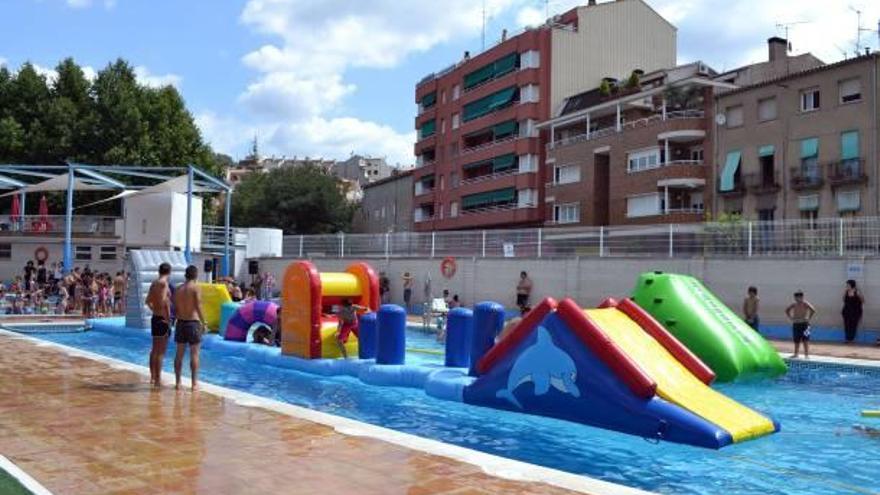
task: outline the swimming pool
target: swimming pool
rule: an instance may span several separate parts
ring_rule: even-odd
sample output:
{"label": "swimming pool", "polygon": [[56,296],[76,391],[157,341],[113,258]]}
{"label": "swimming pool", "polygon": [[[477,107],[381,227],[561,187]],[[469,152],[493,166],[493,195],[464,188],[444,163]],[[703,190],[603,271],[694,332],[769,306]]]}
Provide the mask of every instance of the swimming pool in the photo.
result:
{"label": "swimming pool", "polygon": [[[717,388],[743,403],[773,416],[784,426],[779,434],[714,451],[667,443],[653,444],[635,437],[542,417],[528,416],[433,399],[417,389],[369,386],[352,377],[323,377],[277,368],[211,352],[210,348],[202,352],[202,378],[211,383],[502,456],[663,493],[707,494],[711,493],[748,494],[812,493],[817,494],[871,493],[880,491],[879,463],[880,440],[854,428],[859,424],[880,428],[880,420],[861,420],[859,410],[880,406],[880,369],[794,362],[788,375],[774,381],[722,385]],[[124,337],[99,331],[80,333],[50,333],[38,337],[146,366],[149,342],[141,336]],[[410,329],[407,347],[439,349],[432,336]],[[439,363],[441,356],[412,352],[406,359]],[[172,369],[170,353],[165,368]]]}

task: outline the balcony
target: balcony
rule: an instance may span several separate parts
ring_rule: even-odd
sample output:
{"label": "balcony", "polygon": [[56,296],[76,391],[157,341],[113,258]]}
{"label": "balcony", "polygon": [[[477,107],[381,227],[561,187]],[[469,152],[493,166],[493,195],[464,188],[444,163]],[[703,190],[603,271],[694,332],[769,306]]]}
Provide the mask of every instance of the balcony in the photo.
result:
{"label": "balcony", "polygon": [[703,120],[705,117],[705,112],[701,110],[683,110],[667,112],[665,118],[662,113],[622,123],[619,132],[616,126],[605,127],[590,131],[590,132],[564,138],[547,144],[548,150],[588,141],[598,139],[620,132],[624,132],[629,130],[638,129],[664,122],[690,119]]}
{"label": "balcony", "polygon": [[734,182],[733,188],[728,190],[721,190],[720,178],[717,184],[716,191],[719,196],[732,198],[744,195],[746,190],[745,185],[742,179],[736,179]]}
{"label": "balcony", "polygon": [[776,194],[781,188],[780,182],[775,173],[772,175],[767,175],[760,173],[751,173],[743,175],[743,182],[746,190],[753,194]]}
{"label": "balcony", "polygon": [[815,166],[805,167],[791,167],[790,186],[794,191],[805,191],[821,189],[825,182],[822,171],[822,167],[817,164]]}
{"label": "balcony", "polygon": [[514,168],[503,172],[493,173],[488,174],[460,180],[459,185],[462,186],[484,182],[491,181],[505,177],[516,175],[518,173],[518,169]]}
{"label": "balcony", "polygon": [[830,164],[830,168],[828,176],[829,183],[834,187],[858,184],[863,184],[867,182],[867,176],[864,169],[864,159],[860,158],[843,160]]}
{"label": "balcony", "polygon": [[[0,236],[12,236],[16,235],[31,236],[64,236],[66,219],[63,215],[44,216],[33,215],[13,218],[7,217],[0,220]],[[112,237],[117,236],[116,224],[123,218],[83,215],[74,215],[72,219],[71,231],[74,237]]]}

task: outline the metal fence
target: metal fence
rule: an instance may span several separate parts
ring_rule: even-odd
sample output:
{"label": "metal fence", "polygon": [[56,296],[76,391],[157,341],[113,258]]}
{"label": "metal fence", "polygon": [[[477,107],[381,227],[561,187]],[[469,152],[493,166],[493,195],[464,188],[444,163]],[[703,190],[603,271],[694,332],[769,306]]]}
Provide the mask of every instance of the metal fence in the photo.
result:
{"label": "metal fence", "polygon": [[[66,215],[29,215],[14,217],[0,217],[0,235],[6,234],[49,235],[64,235],[66,227]],[[116,223],[123,218],[115,217],[84,215],[74,215],[72,219],[71,228],[72,233],[79,236],[107,236],[120,235],[116,231]]]}
{"label": "metal fence", "polygon": [[292,257],[374,258],[413,257],[542,258],[607,257],[857,257],[880,255],[880,217],[760,222],[732,222],[614,227],[537,228],[533,229],[446,231],[421,233],[409,232],[376,234],[293,235],[284,237],[283,254]]}

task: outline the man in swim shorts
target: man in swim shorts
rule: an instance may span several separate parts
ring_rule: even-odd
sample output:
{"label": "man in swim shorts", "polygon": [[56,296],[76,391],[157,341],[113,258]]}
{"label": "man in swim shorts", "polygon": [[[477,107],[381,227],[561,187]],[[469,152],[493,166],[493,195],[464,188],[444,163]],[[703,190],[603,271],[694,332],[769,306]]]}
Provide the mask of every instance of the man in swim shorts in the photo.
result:
{"label": "man in swim shorts", "polygon": [[176,352],[174,365],[176,378],[176,389],[180,390],[182,363],[188,346],[190,350],[191,387],[194,392],[198,389],[197,375],[199,366],[199,351],[203,328],[205,327],[204,318],[201,306],[200,291],[197,284],[198,276],[198,268],[190,264],[185,271],[185,283],[178,288],[174,294],[175,310],[177,318],[174,338],[176,345]]}
{"label": "man in swim shorts", "polygon": [[337,342],[344,359],[348,358],[347,352],[345,346],[351,333],[359,337],[357,313],[358,310],[366,311],[370,310],[365,307],[353,304],[350,299],[343,299],[342,304],[338,311],[339,326],[337,334]]}
{"label": "man in swim shorts", "polygon": [[809,359],[809,355],[810,321],[816,313],[814,306],[804,299],[804,293],[800,290],[794,293],[794,298],[795,302],[785,309],[785,314],[792,322],[792,334],[795,347],[792,358],[798,358],[800,344],[803,343],[805,359]]}
{"label": "man in swim shorts", "polygon": [[161,387],[161,377],[162,363],[167,347],[168,339],[171,334],[171,305],[169,281],[171,266],[167,263],[161,263],[158,269],[159,277],[151,284],[145,303],[152,312],[151,322],[152,348],[150,354],[150,362],[151,384],[155,387]]}

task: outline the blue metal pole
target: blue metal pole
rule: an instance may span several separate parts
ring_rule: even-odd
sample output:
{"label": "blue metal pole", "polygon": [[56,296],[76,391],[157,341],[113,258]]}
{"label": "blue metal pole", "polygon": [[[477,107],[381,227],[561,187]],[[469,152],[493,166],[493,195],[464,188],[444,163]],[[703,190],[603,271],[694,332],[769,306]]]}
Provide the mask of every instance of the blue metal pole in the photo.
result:
{"label": "blue metal pole", "polygon": [[65,231],[64,250],[64,272],[69,273],[73,268],[72,264],[73,260],[72,251],[72,222],[73,208],[74,176],[75,170],[72,165],[68,165],[68,179],[66,203]]}
{"label": "blue metal pole", "polygon": [[230,190],[226,192],[225,203],[225,233],[224,246],[223,269],[224,276],[230,276],[230,255],[231,227],[231,199],[232,191]]}
{"label": "blue metal pole", "polygon": [[184,253],[187,264],[192,264],[191,241],[191,234],[192,200],[194,175],[192,166],[188,166],[187,196],[187,207],[186,222],[185,245],[185,249]]}

